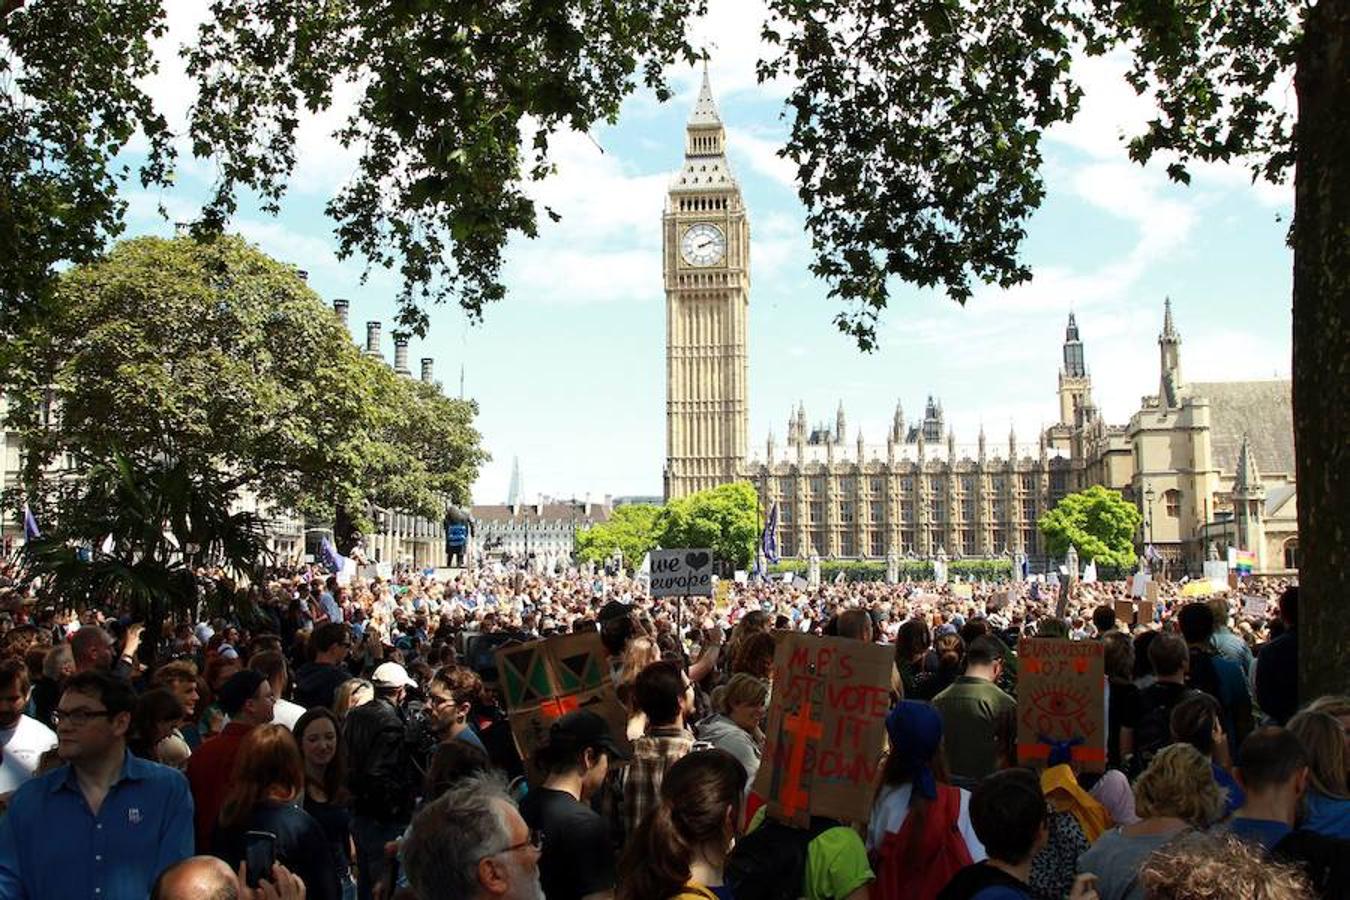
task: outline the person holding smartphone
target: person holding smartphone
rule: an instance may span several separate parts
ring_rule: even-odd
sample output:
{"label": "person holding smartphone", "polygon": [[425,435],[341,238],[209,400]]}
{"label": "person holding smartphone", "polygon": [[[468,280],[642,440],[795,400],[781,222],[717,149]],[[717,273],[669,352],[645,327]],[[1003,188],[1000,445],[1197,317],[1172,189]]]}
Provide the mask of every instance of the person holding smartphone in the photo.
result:
{"label": "person holding smartphone", "polygon": [[324,829],[311,815],[296,805],[305,791],[305,770],[300,750],[290,731],[283,725],[262,725],[251,730],[242,742],[230,787],[221,811],[211,850],[234,868],[243,862],[254,881],[279,861],[303,881],[309,900],[341,900],[342,892],[338,874],[339,869]]}

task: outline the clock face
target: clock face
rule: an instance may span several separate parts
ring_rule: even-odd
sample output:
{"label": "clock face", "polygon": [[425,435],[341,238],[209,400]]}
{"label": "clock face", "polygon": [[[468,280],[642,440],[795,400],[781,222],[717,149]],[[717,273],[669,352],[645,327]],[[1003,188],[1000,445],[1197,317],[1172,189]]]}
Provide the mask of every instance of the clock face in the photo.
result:
{"label": "clock face", "polygon": [[684,261],[695,266],[709,266],[717,264],[724,258],[726,249],[726,238],[722,231],[711,223],[698,223],[686,230],[681,241],[681,250]]}

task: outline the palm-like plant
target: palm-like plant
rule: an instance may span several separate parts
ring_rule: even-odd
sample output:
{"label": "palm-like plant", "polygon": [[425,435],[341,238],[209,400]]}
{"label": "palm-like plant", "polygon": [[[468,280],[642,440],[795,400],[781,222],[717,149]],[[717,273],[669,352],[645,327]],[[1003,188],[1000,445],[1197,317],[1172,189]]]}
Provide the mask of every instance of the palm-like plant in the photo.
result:
{"label": "palm-like plant", "polygon": [[147,623],[151,638],[156,640],[164,619],[173,614],[196,617],[203,599],[196,573],[201,566],[218,566],[246,577],[257,573],[270,559],[261,518],[250,512],[232,512],[233,493],[219,486],[219,479],[200,477],[183,464],[163,460],[139,462],[115,453],[111,459],[83,466],[80,477],[58,485],[54,507],[60,511],[46,535],[25,545],[28,575],[41,578],[40,597],[61,607],[123,609]]}

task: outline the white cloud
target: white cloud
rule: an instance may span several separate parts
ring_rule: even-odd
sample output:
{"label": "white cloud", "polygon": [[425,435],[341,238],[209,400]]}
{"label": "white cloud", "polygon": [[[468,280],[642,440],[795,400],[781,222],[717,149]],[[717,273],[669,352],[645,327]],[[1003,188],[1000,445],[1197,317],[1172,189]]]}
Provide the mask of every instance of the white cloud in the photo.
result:
{"label": "white cloud", "polygon": [[727,127],[727,142],[733,158],[745,160],[753,170],[782,186],[795,191],[796,167],[792,161],[777,154],[784,144],[782,137],[767,137],[758,132],[736,127]]}

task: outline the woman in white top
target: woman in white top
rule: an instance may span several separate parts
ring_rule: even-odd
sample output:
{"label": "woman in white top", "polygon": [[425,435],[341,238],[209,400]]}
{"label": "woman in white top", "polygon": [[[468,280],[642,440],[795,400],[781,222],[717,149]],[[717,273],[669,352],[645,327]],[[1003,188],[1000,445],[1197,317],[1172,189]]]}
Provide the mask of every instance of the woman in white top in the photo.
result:
{"label": "woman in white top", "polygon": [[943,791],[959,791],[959,812],[957,823],[973,863],[988,858],[983,845],[975,834],[969,815],[970,792],[946,785],[947,774],[942,752],[942,721],[937,711],[927,703],[905,700],[890,712],[886,722],[890,748],[869,824],[866,843],[869,854],[877,851],[890,833],[900,832],[913,807],[916,790],[925,811],[937,798],[940,784]]}

